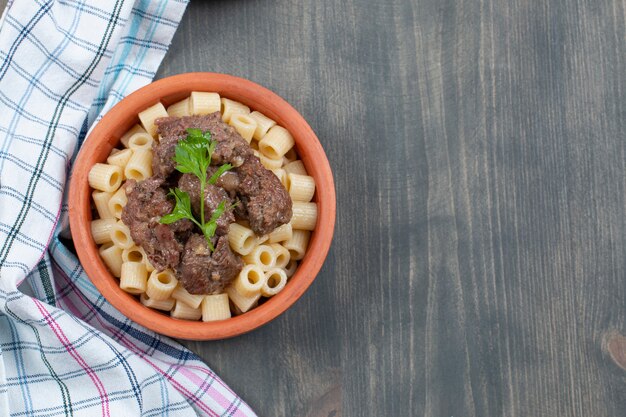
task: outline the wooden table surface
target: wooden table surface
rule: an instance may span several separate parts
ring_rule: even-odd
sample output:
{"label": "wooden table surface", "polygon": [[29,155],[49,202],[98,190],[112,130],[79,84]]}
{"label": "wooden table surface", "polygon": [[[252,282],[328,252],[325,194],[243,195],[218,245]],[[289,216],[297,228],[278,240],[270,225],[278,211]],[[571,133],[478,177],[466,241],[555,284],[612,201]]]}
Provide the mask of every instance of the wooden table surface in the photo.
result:
{"label": "wooden table surface", "polygon": [[626,134],[625,0],[531,1],[479,0],[193,1],[190,5],[157,77],[192,71],[215,71],[246,77],[275,91],[299,110],[318,134],[334,170],[338,201],[335,239],[325,266],[308,292],[286,314],[251,334],[219,342],[183,342],[200,356],[262,416],[623,416],[626,411],[626,354],[626,286]]}
{"label": "wooden table surface", "polygon": [[626,343],[616,335],[626,331],[626,128],[625,2],[621,0],[540,1],[410,0],[277,1],[191,1],[158,77],[189,71],[215,71],[246,77],[275,91],[299,110],[318,134],[334,171],[338,201],[336,231],[330,255],[312,287],[285,315],[251,334],[222,342],[187,343],[262,416],[622,416],[626,414],[626,373],[618,365],[626,365]]}

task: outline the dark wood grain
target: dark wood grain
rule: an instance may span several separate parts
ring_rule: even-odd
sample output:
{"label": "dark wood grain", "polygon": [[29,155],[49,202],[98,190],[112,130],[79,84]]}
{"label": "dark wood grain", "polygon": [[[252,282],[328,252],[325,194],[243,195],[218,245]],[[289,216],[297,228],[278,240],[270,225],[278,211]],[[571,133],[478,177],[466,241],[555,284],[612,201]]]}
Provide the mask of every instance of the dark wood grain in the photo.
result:
{"label": "dark wood grain", "polygon": [[619,416],[626,411],[626,375],[618,365],[625,349],[617,334],[626,330],[625,144],[626,57],[623,1],[407,1],[238,1],[192,1],[158,76],[190,71],[215,71],[239,75],[271,88],[299,109],[318,134],[334,169],[338,199],[338,217],[334,244],[325,266],[308,293],[282,317],[252,334],[218,343],[185,343],[205,360],[263,416]]}

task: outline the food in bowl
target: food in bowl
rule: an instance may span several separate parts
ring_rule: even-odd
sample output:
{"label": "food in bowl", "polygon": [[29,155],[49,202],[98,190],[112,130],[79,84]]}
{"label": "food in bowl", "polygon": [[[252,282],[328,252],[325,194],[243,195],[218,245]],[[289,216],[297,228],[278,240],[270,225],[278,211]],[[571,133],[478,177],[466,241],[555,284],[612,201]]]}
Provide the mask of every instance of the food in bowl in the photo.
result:
{"label": "food in bowl", "polygon": [[138,297],[142,304],[169,314],[176,319],[212,321],[221,320],[247,312],[282,290],[306,253],[310,235],[317,222],[317,204],[311,201],[315,193],[315,182],[299,159],[291,134],[268,117],[240,103],[209,92],[192,92],[190,96],[166,108],[160,102],[138,113],[139,122],[120,138],[123,149],[113,149],[105,163],[97,163],[90,169],[88,179],[93,191],[94,219],[91,224],[92,235],[102,259],[123,290]]}

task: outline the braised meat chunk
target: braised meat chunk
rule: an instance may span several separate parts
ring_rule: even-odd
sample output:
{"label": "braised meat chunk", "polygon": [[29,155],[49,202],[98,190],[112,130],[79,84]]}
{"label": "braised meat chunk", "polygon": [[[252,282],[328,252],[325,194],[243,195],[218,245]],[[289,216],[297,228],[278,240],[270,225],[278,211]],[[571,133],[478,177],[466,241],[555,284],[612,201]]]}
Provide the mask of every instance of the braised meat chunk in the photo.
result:
{"label": "braised meat chunk", "polygon": [[191,294],[213,294],[222,292],[225,286],[229,284],[237,275],[243,267],[243,261],[231,251],[227,236],[222,236],[216,239],[215,252],[211,252],[204,236],[197,234],[192,234],[185,245],[181,263],[177,269],[177,275],[184,288]]}
{"label": "braised meat chunk", "polygon": [[219,165],[230,162],[233,166],[239,166],[252,151],[247,142],[238,134],[234,128],[223,122],[219,111],[208,115],[198,116],[170,117],[160,118],[155,121],[160,141],[153,144],[153,158],[152,165],[154,175],[165,178],[174,171],[176,165],[173,159],[175,155],[175,150],[177,142],[186,137],[188,128],[194,128],[199,129],[203,132],[210,131],[212,140],[218,142],[212,157],[212,165]]}
{"label": "braised meat chunk", "polygon": [[144,249],[151,263],[156,269],[161,270],[178,265],[183,246],[177,238],[177,234],[183,234],[192,229],[193,225],[189,220],[183,219],[168,225],[159,223],[160,217],[173,211],[173,204],[168,198],[165,190],[161,186],[164,180],[152,177],[143,181],[127,180],[125,190],[128,197],[128,201],[122,212],[122,220],[129,228],[133,241]]}
{"label": "braised meat chunk", "polygon": [[[223,200],[228,208],[233,202],[232,201],[226,191],[222,188],[211,184],[207,184],[204,191],[204,215],[206,220],[210,219],[212,214]],[[186,192],[190,197],[193,212],[199,219],[200,209],[200,181],[194,174],[183,174],[179,181],[178,186],[181,190]],[[216,235],[223,235],[227,234],[230,223],[235,222],[235,217],[232,210],[227,210],[217,219]]]}
{"label": "braised meat chunk", "polygon": [[287,191],[283,186],[278,177],[264,167],[256,156],[250,155],[236,171],[239,177],[239,183],[238,196],[244,207],[236,209],[238,214],[248,219],[252,230],[259,235],[264,235],[272,231],[277,227],[290,222],[292,215],[292,201]]}

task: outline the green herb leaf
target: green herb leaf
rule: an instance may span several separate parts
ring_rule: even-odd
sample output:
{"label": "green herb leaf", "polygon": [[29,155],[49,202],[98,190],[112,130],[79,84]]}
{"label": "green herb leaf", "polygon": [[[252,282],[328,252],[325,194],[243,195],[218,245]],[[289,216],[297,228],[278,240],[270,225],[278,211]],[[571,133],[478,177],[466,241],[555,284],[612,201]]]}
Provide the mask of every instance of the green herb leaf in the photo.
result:
{"label": "green herb leaf", "polygon": [[170,224],[182,219],[189,219],[197,223],[192,213],[191,207],[191,203],[189,195],[185,192],[177,188],[171,189],[169,194],[175,198],[175,206],[172,213],[166,215],[161,217],[160,223],[165,224]]}
{"label": "green herb leaf", "polygon": [[219,167],[217,171],[212,175],[208,181],[209,184],[215,184],[216,182],[222,174],[233,168],[232,165],[227,163]]}
{"label": "green herb leaf", "polygon": [[164,216],[159,221],[164,224],[169,224],[182,219],[188,219],[195,223],[201,230],[211,251],[215,251],[211,240],[216,232],[218,219],[227,210],[233,209],[234,205],[227,207],[225,201],[221,202],[213,212],[210,220],[205,223],[204,208],[204,193],[207,183],[214,184],[221,175],[233,167],[229,164],[223,164],[207,181],[207,170],[211,163],[211,158],[217,143],[211,139],[210,131],[203,132],[199,129],[189,128],[187,132],[187,137],[178,142],[175,149],[174,161],[176,165],[176,170],[182,173],[195,175],[200,181],[200,221],[193,216],[190,198],[187,193],[177,188],[170,190],[170,194],[175,198],[176,202],[173,212]]}

